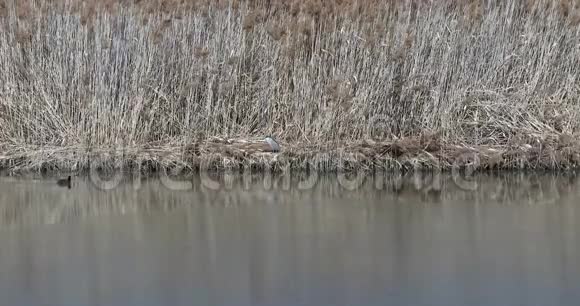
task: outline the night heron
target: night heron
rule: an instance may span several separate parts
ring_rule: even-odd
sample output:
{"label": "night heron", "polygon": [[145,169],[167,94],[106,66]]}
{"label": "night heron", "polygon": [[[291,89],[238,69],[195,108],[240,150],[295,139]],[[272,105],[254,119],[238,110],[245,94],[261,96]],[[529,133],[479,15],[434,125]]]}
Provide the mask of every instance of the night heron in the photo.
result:
{"label": "night heron", "polygon": [[279,152],[280,150],[280,146],[271,136],[267,136],[264,140],[270,147],[272,152]]}

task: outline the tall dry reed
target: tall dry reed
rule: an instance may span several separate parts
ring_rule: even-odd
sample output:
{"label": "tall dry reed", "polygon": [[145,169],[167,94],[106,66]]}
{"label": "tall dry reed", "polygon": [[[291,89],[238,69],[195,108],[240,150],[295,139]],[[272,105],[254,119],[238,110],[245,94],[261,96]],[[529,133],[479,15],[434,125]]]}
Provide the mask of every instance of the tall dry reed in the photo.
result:
{"label": "tall dry reed", "polygon": [[274,135],[283,142],[330,147],[366,139],[380,140],[435,133],[447,141],[475,145],[509,145],[515,142],[529,143],[564,134],[577,139],[580,117],[580,9],[578,1],[565,0],[451,1],[376,1],[370,0],[248,1],[228,0],[212,1],[144,0],[138,1],[0,0],[0,153],[5,167],[20,163],[10,156],[46,157],[49,153],[34,155],[36,151],[67,149],[68,167],[78,169],[89,165],[86,153],[117,146],[183,146],[199,138]]}

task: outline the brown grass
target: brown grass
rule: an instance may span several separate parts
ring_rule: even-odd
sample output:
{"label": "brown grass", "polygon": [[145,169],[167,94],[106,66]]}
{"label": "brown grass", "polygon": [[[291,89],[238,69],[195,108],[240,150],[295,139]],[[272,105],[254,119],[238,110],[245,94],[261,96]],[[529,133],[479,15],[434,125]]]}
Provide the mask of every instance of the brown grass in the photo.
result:
{"label": "brown grass", "polygon": [[0,148],[4,154],[0,156],[0,167],[15,172],[38,171],[42,172],[67,171],[83,172],[91,168],[107,172],[122,170],[149,173],[167,169],[183,173],[202,170],[265,170],[277,172],[299,170],[329,172],[340,171],[386,171],[393,170],[410,171],[467,169],[473,171],[502,170],[565,170],[576,169],[580,164],[580,141],[569,135],[523,140],[503,145],[473,145],[444,142],[439,135],[427,134],[422,136],[382,141],[367,140],[345,144],[330,143],[323,146],[304,143],[281,143],[283,150],[279,153],[264,152],[264,143],[259,139],[226,139],[215,137],[203,140],[195,140],[185,143],[181,141],[154,143],[143,145],[122,145],[96,149],[84,146],[17,146],[5,145]]}
{"label": "brown grass", "polygon": [[[0,0],[0,166],[10,171],[81,171],[96,165],[106,168],[122,164],[155,168],[181,163],[190,169],[251,166],[256,167],[340,169],[346,164],[363,168],[449,168],[470,154],[477,156],[479,169],[574,168],[578,163],[580,76],[580,8],[577,1],[417,1],[340,0],[320,1],[192,1],[170,0],[112,1],[22,1]],[[282,154],[240,153],[236,147],[212,145],[213,136],[225,139],[252,139],[272,134],[284,144]],[[101,155],[112,150],[126,154],[114,159]],[[194,154],[185,149],[194,143],[199,152]],[[149,157],[153,151],[170,157]],[[424,142],[428,135],[438,135],[429,142]]]}

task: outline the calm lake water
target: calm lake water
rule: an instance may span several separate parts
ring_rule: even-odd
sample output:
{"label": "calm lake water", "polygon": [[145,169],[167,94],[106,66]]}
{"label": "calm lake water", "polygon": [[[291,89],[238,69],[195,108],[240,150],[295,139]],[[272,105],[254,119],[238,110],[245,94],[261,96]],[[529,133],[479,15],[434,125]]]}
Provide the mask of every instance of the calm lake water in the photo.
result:
{"label": "calm lake water", "polygon": [[170,190],[162,180],[124,181],[107,191],[88,178],[73,178],[72,189],[57,187],[53,178],[0,178],[0,305],[7,305],[426,305],[578,305],[580,293],[580,181],[570,175],[481,175],[467,182],[458,182],[447,176],[416,175],[396,179],[388,175],[371,177],[354,184],[338,177],[319,177],[304,186],[301,176],[272,184],[267,177],[254,177],[245,181],[237,177],[215,177],[208,183],[194,177],[186,191]]}

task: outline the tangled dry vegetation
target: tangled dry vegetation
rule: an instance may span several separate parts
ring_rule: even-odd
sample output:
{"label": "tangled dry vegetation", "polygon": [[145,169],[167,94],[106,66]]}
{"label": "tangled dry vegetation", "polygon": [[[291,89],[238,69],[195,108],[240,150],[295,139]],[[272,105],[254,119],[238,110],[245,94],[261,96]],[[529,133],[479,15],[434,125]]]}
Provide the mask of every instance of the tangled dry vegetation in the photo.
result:
{"label": "tangled dry vegetation", "polygon": [[[479,169],[512,168],[559,169],[576,167],[580,162],[579,116],[580,112],[580,0],[439,1],[319,0],[206,1],[162,0],[105,1],[57,0],[0,0],[0,167],[12,171],[82,171],[90,167],[113,168],[124,166],[152,169],[178,165],[188,168],[255,168],[339,170],[345,168],[448,168],[454,165],[474,165]],[[274,155],[244,151],[227,139],[250,139],[272,134],[281,141],[283,152]]]}

